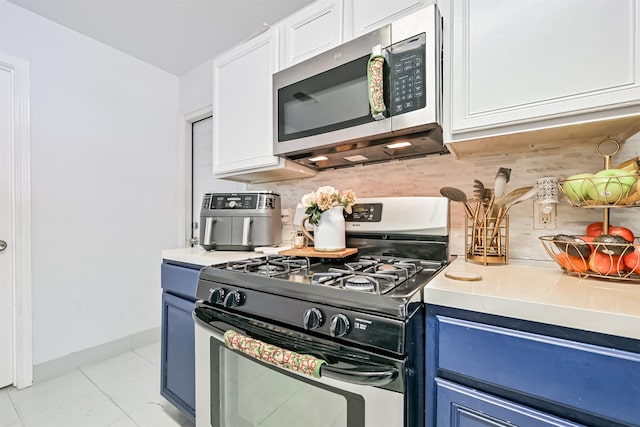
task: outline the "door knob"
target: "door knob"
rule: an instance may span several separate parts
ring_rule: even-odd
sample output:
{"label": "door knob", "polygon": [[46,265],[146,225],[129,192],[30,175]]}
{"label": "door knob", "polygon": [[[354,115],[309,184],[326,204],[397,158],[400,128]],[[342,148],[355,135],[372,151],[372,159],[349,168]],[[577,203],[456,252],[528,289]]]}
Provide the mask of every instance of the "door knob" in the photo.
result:
{"label": "door knob", "polygon": [[2,251],[6,249],[7,245],[6,241],[0,240],[0,251]]}

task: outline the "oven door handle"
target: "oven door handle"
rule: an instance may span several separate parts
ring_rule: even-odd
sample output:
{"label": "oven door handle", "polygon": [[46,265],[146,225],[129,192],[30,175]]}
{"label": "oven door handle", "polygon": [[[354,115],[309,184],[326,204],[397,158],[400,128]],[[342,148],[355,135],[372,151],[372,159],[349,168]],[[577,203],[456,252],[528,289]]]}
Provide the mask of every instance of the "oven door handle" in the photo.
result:
{"label": "oven door handle", "polygon": [[328,364],[323,364],[320,368],[320,372],[321,376],[345,382],[362,385],[377,386],[383,386],[392,382],[398,375],[397,369],[390,367],[385,367],[362,369],[351,369],[341,368],[337,366]]}
{"label": "oven door handle", "polygon": [[[394,367],[380,366],[368,366],[356,368],[346,368],[330,364],[325,361],[319,368],[319,377],[323,377],[354,384],[370,386],[383,386],[389,384],[397,378],[398,374],[398,370]],[[227,349],[236,353],[244,355],[263,363],[268,363],[277,367],[286,368],[259,358],[247,352],[226,345],[224,334],[226,331],[222,331],[208,323],[194,316],[196,321],[207,329],[208,333],[221,343],[225,344]],[[277,348],[285,352],[296,353],[289,350],[267,343],[262,343]],[[231,329],[230,331],[236,332]]]}

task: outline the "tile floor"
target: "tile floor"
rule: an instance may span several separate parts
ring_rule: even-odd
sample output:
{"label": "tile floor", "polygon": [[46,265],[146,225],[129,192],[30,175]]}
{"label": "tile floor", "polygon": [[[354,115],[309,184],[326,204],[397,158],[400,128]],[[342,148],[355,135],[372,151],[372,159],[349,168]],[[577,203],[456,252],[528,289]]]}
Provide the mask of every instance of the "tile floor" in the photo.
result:
{"label": "tile floor", "polygon": [[0,389],[0,427],[182,427],[193,427],[192,423],[159,394],[160,370],[160,343],[157,342],[92,365],[86,366],[65,375],[19,390],[9,387]]}

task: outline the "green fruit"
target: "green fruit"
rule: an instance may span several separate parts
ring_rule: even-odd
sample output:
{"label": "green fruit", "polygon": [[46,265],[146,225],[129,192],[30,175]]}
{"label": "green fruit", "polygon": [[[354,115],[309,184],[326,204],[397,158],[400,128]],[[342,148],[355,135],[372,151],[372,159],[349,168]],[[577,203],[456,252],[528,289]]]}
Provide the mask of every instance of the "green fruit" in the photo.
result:
{"label": "green fruit", "polygon": [[593,177],[593,175],[588,173],[583,173],[569,176],[563,184],[563,189],[566,195],[571,201],[576,202],[581,202],[588,198],[587,190],[590,186],[589,179]]}
{"label": "green fruit", "polygon": [[586,186],[587,195],[592,199],[600,202],[613,203],[627,196],[631,188],[635,183],[637,177],[623,170],[617,169],[606,169],[595,173],[590,181]]}

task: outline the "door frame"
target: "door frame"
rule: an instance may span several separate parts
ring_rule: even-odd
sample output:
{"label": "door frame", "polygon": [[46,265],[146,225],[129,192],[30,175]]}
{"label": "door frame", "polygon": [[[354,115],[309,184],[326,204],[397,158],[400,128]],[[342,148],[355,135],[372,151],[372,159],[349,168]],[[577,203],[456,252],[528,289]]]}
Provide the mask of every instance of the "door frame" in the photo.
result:
{"label": "door frame", "polygon": [[32,309],[31,230],[30,132],[29,63],[24,60],[0,53],[0,68],[12,74],[13,91],[12,95],[13,109],[13,136],[11,140],[13,156],[13,186],[12,190],[13,202],[12,207],[13,231],[10,241],[14,243],[14,267],[11,282],[14,298],[13,304],[14,346],[14,366],[13,385],[20,389],[29,386],[33,383]]}
{"label": "door frame", "polygon": [[179,180],[178,191],[179,217],[178,236],[179,247],[191,247],[190,241],[192,230],[192,199],[191,195],[192,189],[192,158],[193,136],[192,128],[193,123],[213,115],[213,106],[210,104],[203,107],[182,115],[180,122],[180,137],[178,145],[179,156],[178,157],[178,177]]}

